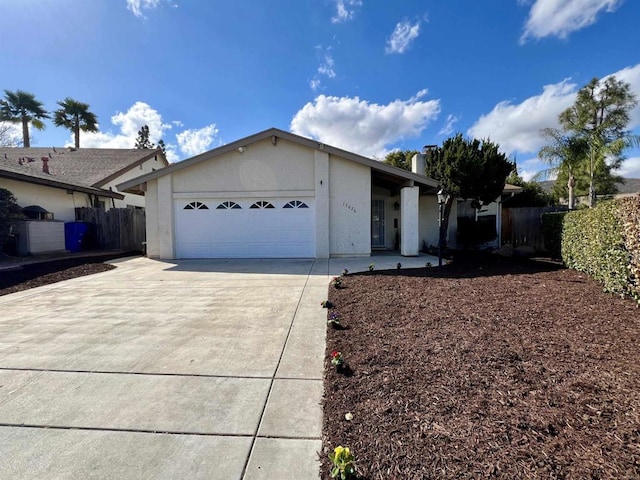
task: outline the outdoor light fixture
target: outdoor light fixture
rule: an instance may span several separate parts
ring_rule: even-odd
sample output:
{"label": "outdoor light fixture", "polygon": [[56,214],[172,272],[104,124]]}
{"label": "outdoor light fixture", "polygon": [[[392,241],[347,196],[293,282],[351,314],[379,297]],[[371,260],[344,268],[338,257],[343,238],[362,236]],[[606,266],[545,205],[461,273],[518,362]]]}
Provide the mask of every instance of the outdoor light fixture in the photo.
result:
{"label": "outdoor light fixture", "polygon": [[239,153],[244,153],[247,149],[247,147],[245,146],[239,146],[241,147],[237,147],[239,148],[237,149]]}
{"label": "outdoor light fixture", "polygon": [[438,266],[441,267],[442,265],[442,249],[443,227],[444,220],[443,215],[443,209],[446,199],[446,194],[441,186],[437,194],[438,210],[439,239],[438,240]]}

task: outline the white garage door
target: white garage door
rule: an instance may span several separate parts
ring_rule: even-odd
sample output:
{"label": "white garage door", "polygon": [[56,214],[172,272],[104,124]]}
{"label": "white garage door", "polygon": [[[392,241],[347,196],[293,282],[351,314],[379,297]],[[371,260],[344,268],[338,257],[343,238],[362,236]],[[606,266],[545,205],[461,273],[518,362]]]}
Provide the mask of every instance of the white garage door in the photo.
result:
{"label": "white garage door", "polygon": [[306,258],[315,257],[315,219],[313,198],[292,199],[288,198],[242,199],[211,199],[203,198],[175,200],[176,236],[176,253],[178,258]]}

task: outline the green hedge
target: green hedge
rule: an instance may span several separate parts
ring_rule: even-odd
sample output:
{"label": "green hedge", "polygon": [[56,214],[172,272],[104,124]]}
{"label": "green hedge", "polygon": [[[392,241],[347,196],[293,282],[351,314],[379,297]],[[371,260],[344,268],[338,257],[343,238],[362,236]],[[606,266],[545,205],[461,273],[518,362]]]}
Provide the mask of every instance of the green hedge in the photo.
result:
{"label": "green hedge", "polygon": [[630,283],[628,287],[630,295],[640,302],[640,195],[635,195],[637,196],[625,198],[619,201],[620,220],[623,232],[624,245],[630,256],[630,263],[628,267]]}
{"label": "green hedge", "polygon": [[[628,295],[640,301],[640,292],[637,281],[637,275],[632,272],[632,262],[633,256],[625,244],[626,233],[624,227],[627,221],[623,219],[635,210],[631,207],[622,207],[623,201],[609,201],[598,204],[595,208],[569,212],[564,219],[562,233],[562,259],[568,267],[587,273],[604,285],[605,291],[622,295]],[[637,240],[635,244],[640,250]],[[640,252],[636,251],[635,256]]]}

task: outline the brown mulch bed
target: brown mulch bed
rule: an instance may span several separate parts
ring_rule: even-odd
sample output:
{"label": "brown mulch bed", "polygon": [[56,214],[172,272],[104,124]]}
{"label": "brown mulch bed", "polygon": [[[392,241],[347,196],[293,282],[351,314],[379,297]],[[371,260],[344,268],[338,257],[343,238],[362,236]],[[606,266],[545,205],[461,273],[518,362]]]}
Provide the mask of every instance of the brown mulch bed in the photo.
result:
{"label": "brown mulch bed", "polygon": [[[358,479],[631,479],[640,479],[640,310],[634,301],[603,293],[599,285],[584,274],[548,264],[500,259],[489,257],[465,257],[441,269],[398,270],[345,276],[342,289],[330,288],[329,297],[342,317],[345,330],[328,329],[326,359],[322,467],[322,479],[329,479],[330,464],[326,453],[338,445],[349,446],[356,456]],[[339,373],[330,365],[331,351],[342,351],[348,367],[347,373]],[[347,412],[354,414],[351,422],[344,419]]]}
{"label": "brown mulch bed", "polygon": [[112,255],[102,255],[67,258],[23,265],[14,269],[0,270],[0,296],[28,289],[78,277],[106,271],[115,268],[115,266],[104,264],[105,261],[121,258],[127,254],[120,253]]}

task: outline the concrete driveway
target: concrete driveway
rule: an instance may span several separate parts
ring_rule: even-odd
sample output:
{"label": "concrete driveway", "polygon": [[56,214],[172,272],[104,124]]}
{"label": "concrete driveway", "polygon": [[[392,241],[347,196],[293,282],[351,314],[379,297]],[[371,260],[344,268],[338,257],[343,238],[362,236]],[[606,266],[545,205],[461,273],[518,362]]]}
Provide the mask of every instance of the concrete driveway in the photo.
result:
{"label": "concrete driveway", "polygon": [[[374,259],[302,260],[210,260],[162,262],[141,258],[123,259],[116,270],[0,297],[0,478],[165,479],[317,479],[321,446],[321,403],[326,311],[318,304],[326,298],[328,278],[347,268],[352,271],[365,269],[372,261],[380,268],[395,268],[396,257]],[[429,258],[400,259],[404,266],[423,266]]]}

